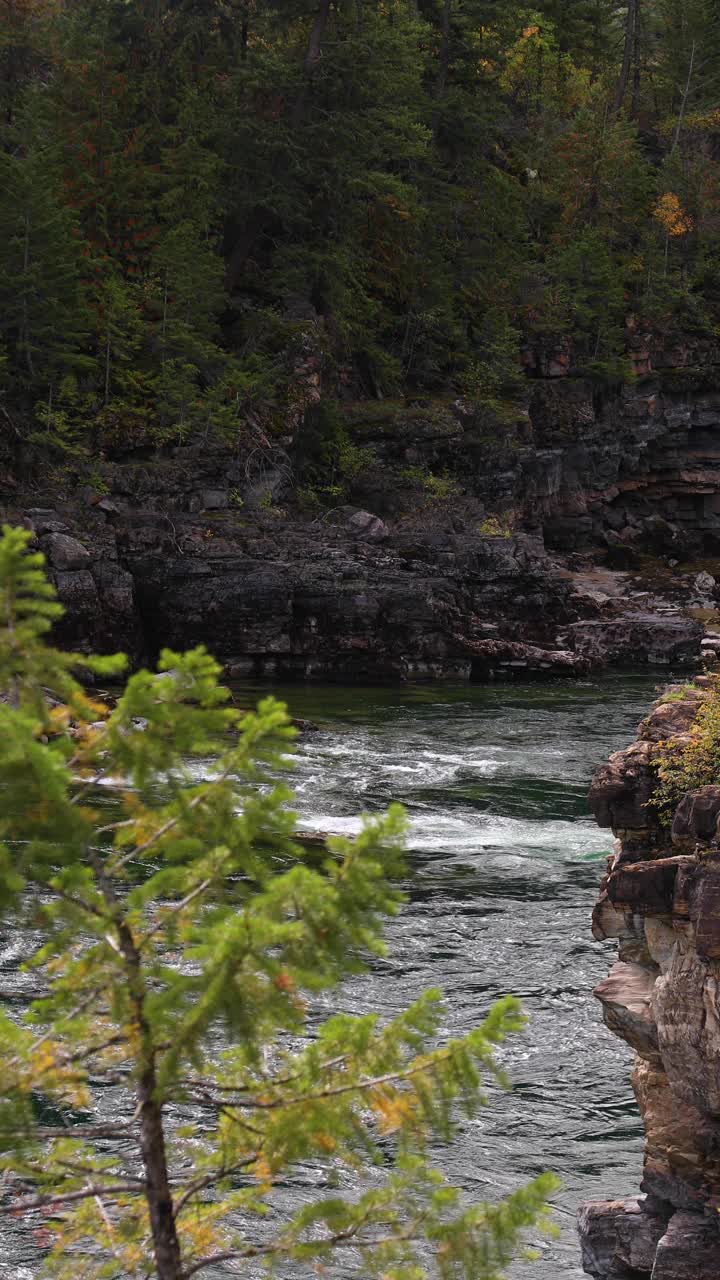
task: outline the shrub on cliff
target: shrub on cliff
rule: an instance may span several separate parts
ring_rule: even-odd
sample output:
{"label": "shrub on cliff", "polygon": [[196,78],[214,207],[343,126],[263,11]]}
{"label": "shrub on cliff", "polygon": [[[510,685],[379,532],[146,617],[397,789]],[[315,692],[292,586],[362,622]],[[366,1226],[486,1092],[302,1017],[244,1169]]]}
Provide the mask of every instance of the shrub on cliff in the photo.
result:
{"label": "shrub on cliff", "polygon": [[[544,1174],[499,1204],[465,1204],[429,1162],[426,1139],[450,1136],[457,1107],[469,1113],[482,1101],[481,1075],[502,1076],[492,1049],[523,1022],[515,999],[501,1000],[470,1036],[436,1046],[443,1005],[431,991],[386,1026],[370,1016],[336,1015],[316,1025],[312,1000],[382,952],[381,919],[399,908],[398,875],[404,820],[397,806],[384,817],[368,818],[357,840],[329,839],[322,865],[308,865],[295,839],[288,790],[272,778],[293,736],[283,707],[269,697],[250,715],[230,707],[216,665],[204,650],[163,654],[159,672],[132,675],[114,710],[87,694],[72,675],[80,660],[50,649],[45,636],[59,609],[26,532],[6,528],[0,543],[0,752],[0,892],[5,923],[21,932],[38,996],[21,1015],[15,1005],[0,1012],[0,1164],[5,1171],[1,1208],[33,1228],[47,1271],[64,1279],[114,1277],[180,1280],[245,1261],[298,1263],[317,1268],[340,1252],[365,1274],[414,1280],[427,1274],[489,1280],[500,1275],[527,1227],[541,1221],[554,1180]],[[313,1162],[320,1191],[285,1214],[287,1187],[301,1162]],[[119,659],[87,660],[83,665],[106,676],[121,670]],[[201,782],[192,760],[214,756]],[[350,1175],[360,1189],[345,1196],[340,1190]]]}
{"label": "shrub on cliff", "polygon": [[670,826],[676,807],[687,792],[707,785],[720,783],[720,677],[714,675],[706,689],[686,739],[662,741],[654,763],[660,781],[651,801],[664,822]]}

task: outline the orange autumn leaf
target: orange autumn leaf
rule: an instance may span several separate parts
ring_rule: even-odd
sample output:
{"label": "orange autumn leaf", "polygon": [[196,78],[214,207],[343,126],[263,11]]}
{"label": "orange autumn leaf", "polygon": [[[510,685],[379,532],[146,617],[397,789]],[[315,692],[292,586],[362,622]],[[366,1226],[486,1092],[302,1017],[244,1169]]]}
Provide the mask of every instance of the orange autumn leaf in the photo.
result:
{"label": "orange autumn leaf", "polygon": [[273,985],[280,991],[288,993],[294,993],[296,985],[293,978],[287,971],[283,970],[276,975],[273,979]]}

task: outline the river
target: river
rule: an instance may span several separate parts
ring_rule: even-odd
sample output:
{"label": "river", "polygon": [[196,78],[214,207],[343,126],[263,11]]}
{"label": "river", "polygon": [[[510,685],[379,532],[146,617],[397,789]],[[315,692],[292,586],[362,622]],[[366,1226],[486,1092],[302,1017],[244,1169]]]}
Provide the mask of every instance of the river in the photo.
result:
{"label": "river", "polygon": [[[659,677],[645,674],[533,684],[360,688],[297,686],[272,688],[296,716],[318,721],[322,730],[301,737],[292,782],[301,826],[314,830],[353,832],[361,810],[376,811],[399,799],[411,817],[405,907],[387,929],[388,958],[373,962],[369,973],[324,996],[327,1011],[396,1013],[429,986],[441,986],[447,997],[446,1034],[462,1034],[477,1024],[495,998],[509,991],[520,997],[529,1019],[525,1031],[503,1047],[502,1058],[514,1086],[508,1094],[491,1087],[489,1105],[463,1124],[453,1145],[435,1150],[436,1163],[475,1199],[496,1198],[545,1168],[555,1171],[564,1184],[555,1199],[558,1239],[538,1242],[540,1260],[511,1269],[512,1280],[581,1280],[574,1217],[581,1199],[635,1194],[640,1179],[642,1132],[629,1081],[631,1053],[605,1029],[590,989],[608,970],[614,946],[592,941],[589,915],[612,836],[596,827],[585,806],[588,785],[595,767],[613,750],[627,743],[652,700]],[[0,1243],[0,1280],[33,1280],[36,1258],[27,1236],[11,1227]],[[26,989],[16,966],[28,939],[0,937],[0,975],[11,994]],[[286,1192],[290,1207],[313,1192],[321,1171],[308,1168]],[[248,705],[270,687],[245,685],[235,688],[238,705]]]}
{"label": "river", "polygon": [[[294,778],[296,806],[302,827],[345,833],[356,830],[358,812],[382,810],[392,799],[403,802],[411,819],[405,908],[388,929],[389,956],[327,998],[329,1005],[355,1014],[374,1009],[391,1016],[429,986],[440,986],[447,996],[447,1034],[470,1031],[495,998],[509,991],[520,997],[529,1019],[526,1030],[505,1047],[502,1056],[514,1086],[509,1094],[491,1090],[491,1102],[436,1158],[447,1175],[478,1198],[493,1198],[547,1167],[564,1183],[555,1200],[558,1239],[538,1242],[540,1260],[516,1266],[511,1275],[536,1280],[578,1280],[582,1276],[574,1220],[580,1200],[637,1193],[641,1170],[642,1131],[629,1080],[632,1053],[605,1029],[590,989],[607,972],[615,945],[592,940],[589,917],[613,835],[598,829],[587,810],[586,795],[593,771],[611,751],[628,744],[654,696],[659,677],[645,674],[533,684],[354,688],[299,686],[273,689],[296,715],[321,722],[322,731],[301,738]],[[242,686],[237,699],[245,703],[268,688]]]}

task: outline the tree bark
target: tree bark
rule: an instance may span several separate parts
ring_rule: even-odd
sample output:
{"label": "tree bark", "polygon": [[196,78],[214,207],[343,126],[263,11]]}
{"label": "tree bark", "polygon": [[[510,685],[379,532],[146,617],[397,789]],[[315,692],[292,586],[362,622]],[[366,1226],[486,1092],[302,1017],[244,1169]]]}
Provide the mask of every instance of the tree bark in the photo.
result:
{"label": "tree bark", "polygon": [[123,916],[113,887],[98,856],[91,853],[91,861],[97,882],[112,915],[120,952],[123,958],[131,1008],[138,1038],[137,1067],[137,1095],[140,1129],[140,1148],[145,1174],[144,1193],[148,1207],[157,1280],[183,1280],[182,1259],[169,1180],[162,1108],[157,1096],[156,1050],[146,1012],[146,988],[142,970],[141,956],[130,928]]}
{"label": "tree bark", "polygon": [[[444,97],[448,78],[450,59],[450,10],[451,0],[444,0],[443,7],[441,33],[442,37],[439,58],[439,65],[434,94],[436,102],[440,103]],[[437,106],[433,113],[432,128],[433,138],[437,140],[440,116],[439,108]]]}
{"label": "tree bark", "polygon": [[154,1042],[145,1011],[145,986],[141,970],[141,960],[130,929],[124,921],[118,924],[118,936],[127,974],[132,1007],[139,1036],[139,1066],[137,1091],[140,1125],[140,1146],[145,1174],[145,1195],[149,1213],[158,1280],[182,1280],[182,1262],[167,1164],[167,1156],[161,1104],[157,1098],[157,1080]]}
{"label": "tree bark", "polygon": [[671,154],[675,151],[679,143],[688,99],[692,81],[694,66],[696,47],[695,41],[693,41],[687,77],[681,100],[677,122],[673,137],[671,149]]}
{"label": "tree bark", "polygon": [[639,0],[628,0],[624,37],[623,60],[616,88],[614,103],[614,112],[619,112],[623,104],[627,91],[631,67]]}
{"label": "tree bark", "polygon": [[27,293],[27,278],[29,270],[30,254],[30,224],[29,215],[26,210],[24,221],[23,274],[21,343],[24,348],[25,359],[30,376],[34,377],[34,367],[31,353],[29,315]]}
{"label": "tree bark", "polygon": [[633,37],[633,80],[631,102],[631,119],[637,119],[639,104],[641,73],[640,69],[641,57],[641,38],[640,5],[639,0],[636,0]]}
{"label": "tree bark", "polygon": [[304,79],[296,99],[291,119],[293,131],[302,124],[306,109],[309,89],[312,78],[322,56],[322,44],[329,16],[330,0],[321,0],[311,33],[304,62]]}

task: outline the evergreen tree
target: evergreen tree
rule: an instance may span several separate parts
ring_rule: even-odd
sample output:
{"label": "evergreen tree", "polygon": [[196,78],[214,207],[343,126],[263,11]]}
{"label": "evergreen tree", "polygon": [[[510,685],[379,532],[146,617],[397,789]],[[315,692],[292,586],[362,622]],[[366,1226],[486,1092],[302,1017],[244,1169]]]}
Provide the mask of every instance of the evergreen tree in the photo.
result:
{"label": "evergreen tree", "polygon": [[37,89],[28,94],[8,138],[9,148],[0,152],[0,281],[0,339],[10,358],[6,371],[10,394],[26,408],[30,436],[40,412],[47,428],[47,441],[60,445],[69,443],[74,432],[61,413],[62,388],[65,379],[93,368],[86,349],[91,317],[82,276],[82,241],[78,221],[65,201],[61,171],[56,151],[47,142],[47,114]]}
{"label": "evergreen tree", "polygon": [[[273,778],[293,738],[283,706],[267,698],[253,715],[235,711],[218,682],[219,669],[204,650],[162,654],[159,673],[136,673],[112,710],[86,695],[71,674],[78,660],[47,648],[46,632],[59,611],[25,531],[6,528],[0,541],[0,758],[0,782],[6,799],[0,819],[0,900],[12,923],[30,922],[41,937],[31,961],[42,992],[25,1013],[0,1012],[0,1155],[5,1187],[1,1210],[47,1231],[46,1265],[64,1280],[118,1276],[186,1280],[216,1265],[251,1259],[322,1264],[347,1250],[360,1257],[363,1274],[418,1280],[426,1274],[496,1280],[517,1249],[524,1229],[541,1220],[554,1180],[545,1174],[497,1204],[466,1205],[430,1163],[429,1136],[450,1137],[457,1108],[471,1113],[482,1099],[482,1075],[503,1078],[492,1049],[523,1022],[515,999],[506,998],[465,1038],[437,1045],[443,1004],[432,991],[384,1026],[375,1016],[336,1015],[315,1026],[312,1000],[382,952],[381,918],[397,911],[403,814],[396,806],[385,817],[367,818],[356,841],[332,837],[320,862],[310,862],[297,842],[287,789]],[[324,1165],[329,1180],[352,1171],[362,1184],[356,1195],[321,1194],[284,1219],[274,1193],[308,1157]],[[192,761],[217,755],[210,779],[199,782]],[[85,660],[96,674],[118,672],[118,659]],[[359,1176],[367,1164],[376,1166],[370,1182]],[[112,1121],[102,1104],[112,1088]],[[259,1225],[271,1206],[273,1222]]]}

